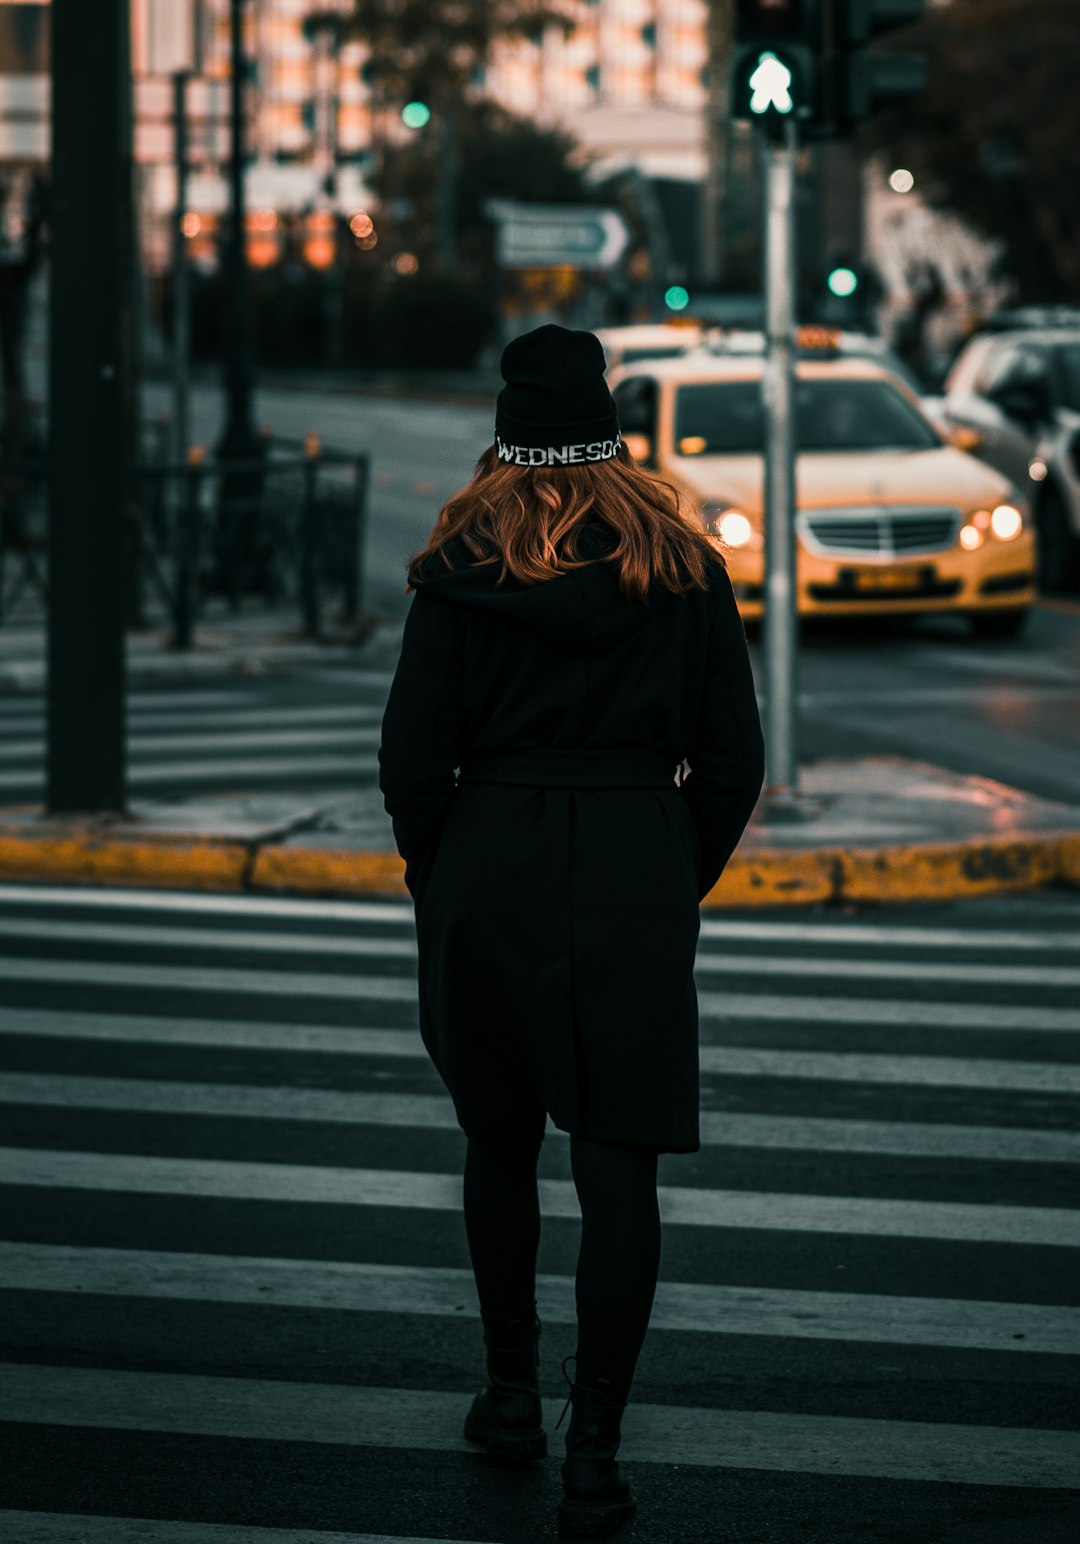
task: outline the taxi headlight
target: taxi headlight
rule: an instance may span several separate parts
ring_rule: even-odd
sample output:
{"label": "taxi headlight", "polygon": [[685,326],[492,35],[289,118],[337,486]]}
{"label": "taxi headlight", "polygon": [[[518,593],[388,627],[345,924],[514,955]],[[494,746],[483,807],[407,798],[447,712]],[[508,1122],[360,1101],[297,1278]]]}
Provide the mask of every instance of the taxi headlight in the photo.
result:
{"label": "taxi headlight", "polygon": [[1015,540],[1023,528],[1023,518],[1020,510],[1011,504],[1000,504],[991,512],[990,527],[995,537],[1003,541]]}
{"label": "taxi headlight", "polygon": [[754,540],[754,528],[752,523],[742,511],[732,508],[712,508],[707,509],[709,528],[728,546],[733,549],[746,547]]}
{"label": "taxi headlight", "polygon": [[960,544],[966,551],[973,551],[979,548],[983,542],[983,534],[979,527],[972,523],[967,523],[961,529],[959,535]]}

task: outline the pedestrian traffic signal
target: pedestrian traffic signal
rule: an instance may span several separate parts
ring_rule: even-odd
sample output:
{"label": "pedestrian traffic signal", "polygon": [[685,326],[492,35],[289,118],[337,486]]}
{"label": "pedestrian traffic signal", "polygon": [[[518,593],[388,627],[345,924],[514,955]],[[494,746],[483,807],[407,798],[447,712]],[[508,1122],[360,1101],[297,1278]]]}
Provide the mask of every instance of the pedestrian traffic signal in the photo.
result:
{"label": "pedestrian traffic signal", "polygon": [[820,63],[823,50],[822,28],[827,8],[825,0],[737,0],[732,105],[733,117],[755,121],[807,120],[814,117],[818,109]]}
{"label": "pedestrian traffic signal", "polygon": [[850,133],[856,124],[879,110],[911,100],[926,88],[927,58],[923,54],[875,52],[867,47],[874,39],[918,20],[926,11],[926,0],[834,0],[832,41],[834,49],[826,92],[831,104],[830,116],[838,137]]}

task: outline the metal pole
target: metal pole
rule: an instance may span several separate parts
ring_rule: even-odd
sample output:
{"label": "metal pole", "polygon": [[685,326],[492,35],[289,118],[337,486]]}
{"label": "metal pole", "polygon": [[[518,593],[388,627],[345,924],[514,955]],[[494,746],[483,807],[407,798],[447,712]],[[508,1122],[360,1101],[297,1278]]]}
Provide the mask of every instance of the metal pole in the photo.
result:
{"label": "metal pole", "polygon": [[176,182],[173,241],[173,317],[174,459],[180,463],[186,459],[189,442],[190,273],[187,260],[184,221],[187,209],[188,149],[187,98],[188,71],[177,71],[173,77],[174,107],[174,146]]}
{"label": "metal pole", "polygon": [[252,405],[252,343],[251,304],[246,253],[245,146],[244,91],[246,64],[243,42],[244,0],[230,0],[231,44],[230,113],[231,142],[229,171],[230,213],[225,261],[226,323],[227,328],[225,381],[227,401],[227,419],[218,453],[225,459],[257,458],[262,447],[254,425]]}
{"label": "metal pole", "polygon": [[54,0],[52,11],[52,172],[49,409],[49,550],[47,758],[47,799],[50,812],[123,811],[125,803],[124,647],[128,440],[130,396],[133,241],[129,0]]}
{"label": "metal pole", "polygon": [[794,210],[796,127],[792,121],[782,123],[780,141],[766,143],[766,230],[765,235],[766,355],[762,387],[766,438],[765,475],[765,583],[764,636],[766,691],[767,788],[771,794],[797,794],[798,766],[796,713],[798,648],[795,515],[794,326],[795,257]]}

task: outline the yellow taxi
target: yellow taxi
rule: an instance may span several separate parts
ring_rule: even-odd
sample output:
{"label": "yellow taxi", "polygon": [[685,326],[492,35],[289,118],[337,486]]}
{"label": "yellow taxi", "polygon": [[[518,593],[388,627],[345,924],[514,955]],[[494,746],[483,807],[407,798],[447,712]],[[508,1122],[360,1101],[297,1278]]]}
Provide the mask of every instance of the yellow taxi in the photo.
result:
{"label": "yellow taxi", "polygon": [[616,369],[624,365],[657,359],[667,359],[682,356],[699,345],[705,334],[704,326],[688,318],[659,323],[637,324],[598,329],[597,335],[604,349],[609,376]]}
{"label": "yellow taxi", "polygon": [[[1006,478],[944,439],[905,384],[873,360],[841,357],[797,359],[795,377],[798,611],[803,617],[962,612],[981,636],[1006,637],[1018,631],[1035,597],[1035,534],[1029,501]],[[625,442],[636,459],[684,489],[723,548],[741,612],[747,621],[761,617],[764,579],[764,427],[761,394],[763,357],[699,353],[680,358],[624,364],[609,377]]]}

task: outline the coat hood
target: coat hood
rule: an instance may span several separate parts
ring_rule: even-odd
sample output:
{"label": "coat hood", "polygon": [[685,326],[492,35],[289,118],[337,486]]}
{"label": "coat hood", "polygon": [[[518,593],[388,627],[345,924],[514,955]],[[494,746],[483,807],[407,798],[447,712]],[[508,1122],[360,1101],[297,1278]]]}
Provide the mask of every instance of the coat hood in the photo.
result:
{"label": "coat hood", "polygon": [[455,540],[445,549],[454,566],[446,570],[441,557],[432,560],[419,584],[444,601],[480,612],[556,645],[586,652],[599,652],[623,640],[655,618],[676,595],[654,581],[647,601],[628,600],[620,591],[617,564],[601,560],[614,549],[614,537],[590,525],[582,534],[579,551],[590,560],[585,566],[546,581],[525,585],[508,572],[502,583],[497,585],[501,561],[478,565],[463,544]]}

